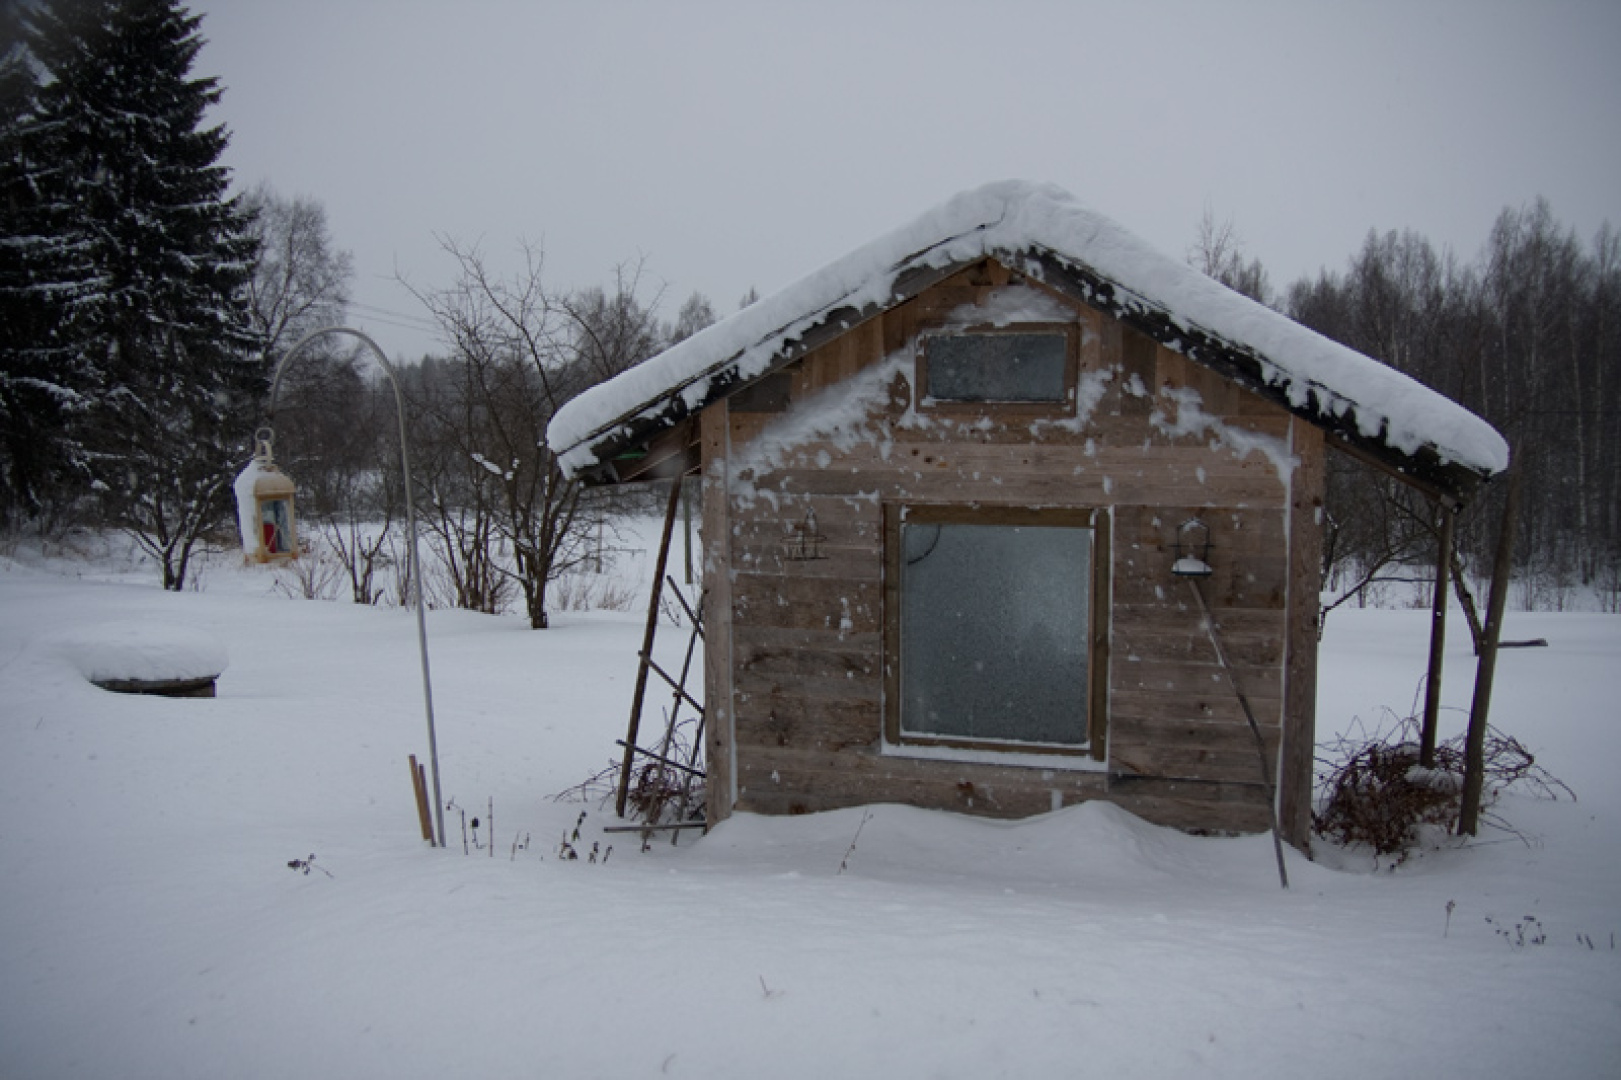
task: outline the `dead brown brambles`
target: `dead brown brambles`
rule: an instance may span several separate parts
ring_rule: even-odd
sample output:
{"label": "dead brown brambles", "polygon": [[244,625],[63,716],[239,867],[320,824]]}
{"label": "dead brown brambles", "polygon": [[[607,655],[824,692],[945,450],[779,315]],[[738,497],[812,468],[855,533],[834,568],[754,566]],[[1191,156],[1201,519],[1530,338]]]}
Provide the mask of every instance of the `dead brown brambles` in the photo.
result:
{"label": "dead brown brambles", "polygon": [[[1436,745],[1432,765],[1421,763],[1419,720],[1409,716],[1369,732],[1360,729],[1318,749],[1327,755],[1318,757],[1318,809],[1313,815],[1313,832],[1340,845],[1365,844],[1379,856],[1396,855],[1395,864],[1403,861],[1426,827],[1455,833],[1460,809],[1466,756],[1461,734]],[[1488,727],[1483,756],[1487,805],[1510,786],[1542,798],[1576,797],[1566,785],[1537,764],[1531,752],[1513,738]],[[1512,834],[1516,831],[1498,815],[1483,810],[1483,821]]]}

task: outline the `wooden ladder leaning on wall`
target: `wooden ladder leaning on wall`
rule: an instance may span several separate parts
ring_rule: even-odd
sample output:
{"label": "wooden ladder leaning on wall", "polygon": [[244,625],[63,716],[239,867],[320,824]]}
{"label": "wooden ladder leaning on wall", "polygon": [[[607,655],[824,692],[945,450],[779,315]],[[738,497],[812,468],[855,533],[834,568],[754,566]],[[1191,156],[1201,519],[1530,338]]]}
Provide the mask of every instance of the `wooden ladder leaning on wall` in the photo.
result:
{"label": "wooden ladder leaning on wall", "polygon": [[[616,742],[624,751],[616,797],[616,814],[624,818],[636,785],[635,807],[642,819],[641,824],[609,827],[608,832],[640,832],[645,846],[653,831],[670,830],[673,843],[684,829],[706,827],[703,820],[690,821],[693,782],[706,777],[699,765],[702,750],[705,718],[704,705],[685,688],[698,642],[703,639],[702,598],[693,606],[666,570],[674,523],[682,492],[681,480],[673,479],[658,552],[626,737]],[[679,675],[673,676],[652,658],[661,613],[667,593],[676,599],[689,622],[690,630]],[[659,677],[673,693],[658,751],[640,747],[638,740],[650,673]],[[682,719],[683,704],[692,710],[696,723],[685,762],[678,760],[680,726],[691,721]],[[636,757],[648,759],[638,775]]]}

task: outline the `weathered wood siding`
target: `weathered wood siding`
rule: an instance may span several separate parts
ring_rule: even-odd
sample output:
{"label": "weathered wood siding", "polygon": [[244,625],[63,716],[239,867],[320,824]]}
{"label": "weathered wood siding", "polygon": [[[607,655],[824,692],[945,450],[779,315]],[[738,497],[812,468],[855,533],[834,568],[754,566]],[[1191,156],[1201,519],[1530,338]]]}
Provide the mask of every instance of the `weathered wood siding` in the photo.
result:
{"label": "weathered wood siding", "polygon": [[[1322,440],[1294,433],[1288,414],[1086,306],[1044,292],[1081,323],[1081,384],[1102,392],[1082,422],[1033,421],[985,407],[980,415],[930,413],[913,402],[913,359],[918,331],[1008,288],[1036,288],[988,261],[855,328],[786,369],[771,390],[704,413],[706,579],[710,602],[711,800],[711,821],[737,810],[795,814],[883,800],[1017,817],[1092,798],[1107,798],[1152,820],[1194,830],[1263,830],[1267,817],[1254,740],[1199,621],[1189,583],[1170,574],[1176,526],[1196,515],[1212,528],[1214,575],[1202,583],[1238,679],[1262,723],[1274,767],[1285,758],[1284,783],[1308,787],[1284,797],[1292,812],[1308,795],[1311,722],[1308,693],[1315,657],[1305,599],[1315,547],[1300,541],[1316,527],[1311,498],[1291,500],[1290,452],[1321,471]],[[1108,509],[1112,606],[1106,659],[1107,759],[1093,771],[924,760],[883,753],[884,505],[902,502]],[[785,538],[813,510],[824,559],[793,562]],[[1280,752],[1287,704],[1291,747]]]}

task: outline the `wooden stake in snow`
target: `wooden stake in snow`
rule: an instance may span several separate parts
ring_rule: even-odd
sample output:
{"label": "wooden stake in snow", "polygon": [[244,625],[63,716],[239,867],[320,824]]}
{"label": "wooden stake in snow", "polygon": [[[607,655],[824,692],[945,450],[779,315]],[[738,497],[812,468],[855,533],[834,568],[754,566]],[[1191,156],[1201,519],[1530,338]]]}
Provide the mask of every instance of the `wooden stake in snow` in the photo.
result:
{"label": "wooden stake in snow", "polygon": [[409,756],[409,764],[414,795],[423,839],[430,842],[434,840],[433,828],[428,803],[425,770],[417,761],[415,754]]}

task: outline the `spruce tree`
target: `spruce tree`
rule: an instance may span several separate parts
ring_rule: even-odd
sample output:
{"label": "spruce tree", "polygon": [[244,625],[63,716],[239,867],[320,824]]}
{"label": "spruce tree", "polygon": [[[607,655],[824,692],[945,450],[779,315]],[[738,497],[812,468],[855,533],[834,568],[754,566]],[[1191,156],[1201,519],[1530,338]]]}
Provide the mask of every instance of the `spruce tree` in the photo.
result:
{"label": "spruce tree", "polygon": [[223,127],[203,127],[205,112],[221,96],[215,80],[189,77],[202,43],[199,22],[174,0],[55,0],[26,15],[25,41],[42,74],[31,111],[19,127],[37,224],[26,244],[38,305],[50,314],[34,345],[70,406],[59,451],[86,483],[105,523],[125,529],[162,563],[165,588],[182,588],[192,550],[229,515],[231,476],[246,444],[246,426],[263,382],[246,316],[245,290],[254,251],[246,214],[227,195],[229,172],[218,163],[229,137]]}
{"label": "spruce tree", "polygon": [[66,465],[62,450],[62,417],[75,396],[62,382],[46,351],[53,306],[38,284],[51,280],[40,264],[49,247],[32,165],[22,127],[29,120],[38,89],[37,69],[23,42],[22,8],[0,4],[0,526],[41,515],[59,481],[54,476]]}

